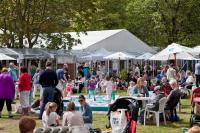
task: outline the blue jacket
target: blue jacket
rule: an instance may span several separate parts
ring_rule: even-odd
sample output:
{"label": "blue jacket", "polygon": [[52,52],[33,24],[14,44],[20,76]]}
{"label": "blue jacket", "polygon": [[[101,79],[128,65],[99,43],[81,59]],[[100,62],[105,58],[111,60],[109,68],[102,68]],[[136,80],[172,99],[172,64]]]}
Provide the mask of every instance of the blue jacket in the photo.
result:
{"label": "blue jacket", "polygon": [[8,72],[9,70],[9,73],[15,82],[16,81],[18,80],[17,75],[17,70],[13,68],[9,68]]}
{"label": "blue jacket", "polygon": [[[139,92],[138,90],[138,86],[136,85],[133,90],[133,94],[134,96],[138,96]],[[143,88],[143,91],[146,97],[149,97],[149,93],[147,87],[145,85]]]}
{"label": "blue jacket", "polygon": [[81,112],[83,117],[84,123],[92,123],[93,118],[92,115],[92,110],[90,106],[86,103],[83,107],[81,105],[80,110]]}

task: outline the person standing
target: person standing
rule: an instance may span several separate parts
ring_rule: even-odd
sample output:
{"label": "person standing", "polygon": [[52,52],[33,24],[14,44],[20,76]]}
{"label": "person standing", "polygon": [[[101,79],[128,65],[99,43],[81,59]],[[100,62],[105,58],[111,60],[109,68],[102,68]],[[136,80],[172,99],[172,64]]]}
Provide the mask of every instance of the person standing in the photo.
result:
{"label": "person standing", "polygon": [[90,71],[89,64],[87,63],[85,63],[85,65],[83,69],[84,76],[87,81],[90,77]]}
{"label": "person standing", "polygon": [[56,72],[58,80],[58,85],[56,87],[62,92],[64,89],[66,85],[68,78],[69,80],[68,70],[68,66],[69,65],[65,64],[64,63],[63,68],[59,69],[56,70]]}
{"label": "person standing", "polygon": [[96,92],[95,91],[97,83],[97,81],[96,81],[94,76],[92,76],[90,80],[88,82],[88,88],[89,94],[89,98],[90,100],[91,96],[93,97],[94,101],[96,101],[95,94]]}
{"label": "person standing", "polygon": [[84,127],[88,128],[86,129],[91,129],[92,127],[93,116],[92,115],[92,110],[90,106],[86,102],[84,95],[80,95],[78,98],[78,100],[81,106],[80,105],[80,110],[82,114],[84,122]]}
{"label": "person standing", "polygon": [[54,91],[58,83],[58,79],[55,71],[52,70],[52,64],[51,62],[47,62],[46,65],[46,69],[45,71],[41,73],[39,80],[39,82],[41,85],[43,89],[42,103],[40,108],[40,112],[39,119],[42,119],[42,115],[44,111],[46,104],[46,103],[51,102],[53,102],[54,98]]}
{"label": "person standing", "polygon": [[12,62],[10,62],[8,71],[12,78],[13,78],[14,82],[17,82],[18,78],[17,73],[17,69],[14,63]]}
{"label": "person standing", "polygon": [[15,85],[13,80],[11,76],[9,75],[8,70],[7,68],[3,68],[2,71],[2,73],[0,75],[0,117],[1,119],[2,109],[3,111],[4,102],[6,101],[7,110],[8,112],[9,118],[13,117],[12,113],[11,115],[12,109],[11,105],[13,98],[14,100],[15,92]]}
{"label": "person standing", "polygon": [[33,96],[32,94],[33,98],[34,99],[35,99],[35,95],[38,88],[40,91],[40,98],[41,100],[42,92],[42,88],[40,84],[39,83],[39,79],[41,72],[42,71],[38,68],[37,67],[36,73],[34,75],[32,79],[33,81]]}
{"label": "person standing", "polygon": [[21,67],[20,70],[21,73],[20,73],[18,85],[18,90],[20,94],[19,97],[20,102],[22,109],[22,114],[24,115],[28,115],[29,108],[30,106],[29,101],[29,97],[31,89],[31,78],[26,67]]}
{"label": "person standing", "polygon": [[110,76],[107,75],[106,77],[106,81],[104,82],[104,86],[106,86],[106,94],[108,102],[109,104],[111,102],[112,94],[112,81],[110,80]]}
{"label": "person standing", "polygon": [[[14,66],[16,65],[12,62],[10,62],[8,70],[8,72],[11,76],[16,86],[16,83],[18,81],[17,68],[18,70],[17,66]],[[15,94],[15,98],[19,97],[18,96],[18,92],[17,87],[14,89],[16,89]],[[13,101],[13,103],[14,103],[14,102]]]}
{"label": "person standing", "polygon": [[195,65],[195,69],[196,83],[196,87],[199,87],[200,81],[200,61],[198,61]]}
{"label": "person standing", "polygon": [[176,75],[176,71],[173,67],[173,64],[170,64],[170,66],[167,71],[167,75],[166,73],[167,77],[168,82],[169,81],[175,79],[176,81],[177,77]]}

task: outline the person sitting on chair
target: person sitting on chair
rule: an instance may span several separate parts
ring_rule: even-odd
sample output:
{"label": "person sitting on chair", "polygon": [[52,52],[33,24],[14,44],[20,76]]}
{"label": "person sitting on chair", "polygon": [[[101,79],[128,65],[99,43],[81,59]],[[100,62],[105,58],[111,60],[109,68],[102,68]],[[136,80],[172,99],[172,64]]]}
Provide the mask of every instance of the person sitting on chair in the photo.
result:
{"label": "person sitting on chair", "polygon": [[167,98],[166,107],[165,105],[165,110],[170,110],[171,116],[171,121],[174,121],[173,117],[175,114],[175,117],[177,117],[176,113],[176,109],[175,108],[180,100],[181,96],[182,96],[182,92],[181,91],[178,87],[177,81],[175,79],[171,79],[173,80],[169,80],[171,81],[169,82],[171,87],[173,90],[172,90]]}
{"label": "person sitting on chair", "polygon": [[149,104],[147,104],[148,109],[155,111],[158,111],[159,109],[159,100],[164,97],[165,97],[165,95],[160,86],[156,86],[154,89],[154,92],[156,95],[153,101]]}
{"label": "person sitting on chair", "polygon": [[166,76],[162,77],[161,83],[162,81],[161,85],[162,83],[161,88],[164,92],[167,97],[170,93],[172,89],[168,82],[167,81],[167,77]]}
{"label": "person sitting on chair", "polygon": [[192,89],[192,84],[193,86],[194,79],[192,75],[191,71],[187,71],[187,78],[185,84],[186,88],[190,90]]}

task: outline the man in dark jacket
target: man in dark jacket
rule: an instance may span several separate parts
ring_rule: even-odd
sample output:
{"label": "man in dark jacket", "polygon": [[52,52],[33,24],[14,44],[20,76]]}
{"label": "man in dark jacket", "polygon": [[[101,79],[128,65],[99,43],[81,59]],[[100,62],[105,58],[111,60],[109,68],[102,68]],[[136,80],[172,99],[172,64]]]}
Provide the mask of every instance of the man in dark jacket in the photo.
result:
{"label": "man in dark jacket", "polygon": [[176,108],[175,108],[180,100],[181,96],[182,96],[182,92],[181,91],[178,87],[177,81],[175,79],[171,79],[173,80],[169,80],[171,81],[169,82],[171,87],[173,90],[172,90],[167,98],[166,107],[165,105],[165,110],[169,110],[171,114],[171,116],[170,120],[173,121],[177,120]]}
{"label": "man in dark jacket", "polygon": [[46,65],[46,70],[42,73],[41,73],[40,77],[39,82],[41,85],[43,90],[42,99],[42,105],[40,107],[40,114],[39,119],[43,118],[42,117],[42,115],[44,111],[46,103],[51,102],[53,102],[54,98],[54,94],[55,88],[58,83],[58,81],[57,77],[56,72],[52,70],[52,64],[51,62],[47,62]]}
{"label": "man in dark jacket", "polygon": [[175,108],[177,105],[179,101],[182,94],[181,90],[178,88],[178,85],[176,80],[171,80],[170,83],[171,88],[173,89],[170,93],[167,98],[167,100],[165,108],[170,110]]}
{"label": "man in dark jacket", "polygon": [[156,95],[155,99],[154,99],[150,105],[151,106],[148,106],[149,109],[154,111],[158,111],[159,109],[159,102],[161,98],[165,97],[165,95],[160,86],[156,86],[154,89],[154,92]]}

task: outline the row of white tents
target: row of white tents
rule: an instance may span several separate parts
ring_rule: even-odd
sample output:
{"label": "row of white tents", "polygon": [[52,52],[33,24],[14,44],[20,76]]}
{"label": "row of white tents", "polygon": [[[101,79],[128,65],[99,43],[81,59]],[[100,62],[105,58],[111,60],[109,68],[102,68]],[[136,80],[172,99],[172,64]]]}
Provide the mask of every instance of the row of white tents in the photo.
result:
{"label": "row of white tents", "polygon": [[115,52],[113,53],[106,50],[102,48],[103,49],[98,50],[95,52],[85,56],[81,57],[82,60],[86,60],[90,61],[95,60],[127,60],[131,59],[146,60],[156,60],[160,61],[173,60],[196,60],[200,59],[196,56],[200,54],[200,46],[194,47],[196,48],[191,48],[180,45],[180,44],[173,43],[161,51],[154,55],[151,53],[145,53],[137,57],[134,55],[124,52]]}
{"label": "row of white tents", "polygon": [[[199,55],[200,51],[200,46],[198,46],[194,48],[190,48],[174,43],[173,43],[158,53],[153,55],[153,54],[148,52],[136,57],[137,56],[124,52],[112,52],[108,51],[103,48],[100,49],[90,54],[79,58],[81,60],[88,61],[92,61],[112,60],[127,60],[131,59],[144,60],[158,60],[162,61],[169,60],[175,60],[173,59],[179,60],[198,60],[197,55]],[[9,56],[2,53],[0,53],[0,60],[15,60],[15,59]]]}

